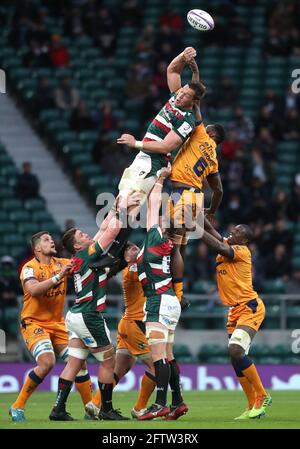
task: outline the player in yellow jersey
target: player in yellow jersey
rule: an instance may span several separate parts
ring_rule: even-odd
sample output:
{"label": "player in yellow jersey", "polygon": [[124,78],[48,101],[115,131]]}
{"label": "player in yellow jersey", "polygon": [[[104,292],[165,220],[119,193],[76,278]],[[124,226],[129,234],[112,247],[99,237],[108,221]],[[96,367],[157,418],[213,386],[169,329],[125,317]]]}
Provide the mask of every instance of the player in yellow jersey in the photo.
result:
{"label": "player in yellow jersey", "polygon": [[259,418],[265,415],[267,406],[273,401],[264,388],[255,366],[248,354],[252,340],[259,329],[265,317],[265,305],[252,286],[252,267],[251,254],[248,245],[254,236],[249,226],[242,224],[235,227],[227,239],[223,239],[206,218],[204,235],[202,241],[218,253],[216,260],[217,283],[220,297],[223,304],[229,307],[227,326],[229,341],[229,353],[234,370],[248,400],[248,406],[244,413],[235,419],[248,419]]}
{"label": "player in yellow jersey", "polygon": [[[68,356],[68,336],[63,315],[67,286],[67,278],[72,270],[72,264],[69,259],[64,259],[55,257],[57,253],[53,239],[47,231],[42,231],[32,236],[31,241],[34,257],[23,266],[20,277],[24,293],[24,302],[21,314],[21,332],[26,346],[36,360],[37,365],[28,375],[17,399],[11,407],[9,412],[14,422],[25,421],[24,409],[26,402],[37,387],[49,373],[55,364],[55,354],[61,357],[65,362]],[[92,390],[90,377],[85,367],[77,376],[76,383],[84,405],[91,400]]]}
{"label": "player in yellow jersey", "polygon": [[172,188],[171,198],[169,202],[169,211],[171,220],[171,224],[175,229],[175,234],[173,238],[175,246],[174,252],[172,256],[171,267],[174,287],[177,297],[181,300],[183,292],[183,281],[185,248],[188,241],[188,232],[195,229],[196,220],[202,209],[204,200],[202,190],[205,179],[206,179],[212,191],[211,203],[209,208],[205,212],[211,221],[221,202],[223,194],[222,184],[218,169],[218,164],[216,148],[224,139],[225,133],[223,127],[218,124],[212,124],[205,127],[202,121],[199,102],[194,107],[196,121],[196,127],[194,132],[187,142],[183,145],[173,161],[171,174]]}
{"label": "player in yellow jersey", "polygon": [[[146,410],[147,402],[155,388],[156,384],[155,379],[155,372],[147,339],[145,334],[144,311],[145,298],[141,283],[138,278],[137,267],[136,263],[131,263],[122,270],[122,280],[125,310],[118,326],[117,342],[116,361],[114,371],[114,385],[131,370],[138,358],[146,364],[147,368],[143,376],[137,401],[131,412],[132,416],[136,418]],[[100,391],[98,390],[93,398],[93,404],[99,407],[100,397]]]}

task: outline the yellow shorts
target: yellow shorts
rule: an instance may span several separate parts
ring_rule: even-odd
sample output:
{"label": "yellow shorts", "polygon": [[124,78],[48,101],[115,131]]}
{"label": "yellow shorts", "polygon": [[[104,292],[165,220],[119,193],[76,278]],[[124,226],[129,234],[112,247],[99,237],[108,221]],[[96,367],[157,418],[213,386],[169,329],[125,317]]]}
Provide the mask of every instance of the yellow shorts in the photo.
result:
{"label": "yellow shorts", "polygon": [[171,196],[168,203],[168,212],[170,217],[170,221],[175,228],[184,226],[188,230],[194,230],[197,218],[202,209],[203,201],[203,193],[198,190],[195,192],[182,188],[177,188],[172,190]]}
{"label": "yellow shorts", "polygon": [[230,308],[228,314],[228,318],[226,327],[228,334],[232,334],[236,327],[241,325],[248,326],[252,328],[256,331],[258,331],[264,319],[265,315],[265,307],[263,302],[260,297],[255,300],[252,300],[247,303],[236,306]]}
{"label": "yellow shorts", "polygon": [[21,321],[21,332],[25,343],[29,351],[31,351],[34,345],[38,342],[42,340],[47,339],[51,340],[54,349],[59,345],[63,345],[68,346],[68,333],[65,325],[65,321],[63,320],[60,322],[41,322],[35,321],[31,319],[26,319]]}
{"label": "yellow shorts", "polygon": [[146,338],[145,331],[145,324],[141,321],[135,320],[131,320],[122,318],[119,323],[118,327],[117,342],[117,350],[122,349],[127,349],[130,353],[132,355],[136,357],[144,355],[151,352]]}

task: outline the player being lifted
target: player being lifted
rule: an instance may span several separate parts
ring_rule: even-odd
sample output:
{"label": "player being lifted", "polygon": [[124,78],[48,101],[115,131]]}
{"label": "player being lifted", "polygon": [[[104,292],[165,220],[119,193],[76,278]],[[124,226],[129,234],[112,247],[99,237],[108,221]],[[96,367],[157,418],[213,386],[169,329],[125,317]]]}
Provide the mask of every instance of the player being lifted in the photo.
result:
{"label": "player being lifted", "polygon": [[[68,230],[63,237],[63,243],[65,247],[73,255],[74,270],[73,270],[76,295],[75,303],[66,316],[66,321],[69,334],[69,355],[67,364],[59,378],[56,402],[49,416],[50,420],[69,421],[74,419],[66,412],[65,405],[77,374],[82,368],[89,353],[93,354],[100,363],[98,379],[102,405],[98,417],[105,420],[126,420],[118,411],[113,409],[112,402],[113,378],[115,359],[113,346],[111,342],[109,330],[101,312],[106,308],[106,293],[107,275],[105,270],[93,271],[90,265],[100,258],[116,236],[121,228],[127,213],[127,207],[138,205],[138,193],[132,193],[126,198],[118,198],[116,215],[107,217],[102,224],[100,229],[93,239],[87,234],[75,228]],[[137,253],[136,245],[132,245],[126,249],[125,256],[129,260],[135,260]]]}
{"label": "player being lifted", "polygon": [[[21,314],[21,332],[26,346],[36,360],[37,366],[29,373],[17,399],[11,407],[9,412],[13,421],[25,421],[24,410],[27,400],[49,373],[55,364],[55,354],[60,356],[66,362],[68,355],[68,335],[63,316],[67,285],[67,276],[71,273],[73,265],[70,260],[55,257],[57,253],[53,239],[47,231],[41,231],[31,237],[31,246],[35,256],[23,266],[20,277],[24,293],[24,302]],[[77,374],[75,381],[83,402],[84,406],[91,400],[92,393],[91,380],[84,364]]]}
{"label": "player being lifted", "polygon": [[[159,223],[159,214],[161,202],[161,194],[164,180],[171,172],[171,168],[163,168],[160,176],[152,189],[148,199],[147,220],[147,233],[143,247],[137,258],[138,274],[143,287],[146,300],[145,312],[146,334],[150,348],[155,370],[155,376],[157,387],[155,403],[146,410],[142,415],[138,416],[138,420],[149,420],[159,417],[166,416],[167,421],[176,419],[188,411],[188,408],[183,401],[180,386],[180,375],[179,368],[174,358],[173,351],[174,334],[181,312],[179,300],[174,293],[170,271],[170,261],[173,245],[168,231],[163,233]],[[168,383],[172,391],[172,404],[170,410],[166,405],[167,399]]]}
{"label": "player being lifted", "polygon": [[248,400],[248,407],[242,414],[234,419],[241,420],[259,418],[266,414],[266,409],[273,401],[264,388],[254,364],[248,355],[252,340],[259,329],[265,317],[265,306],[252,285],[252,266],[251,255],[248,245],[252,241],[253,234],[249,226],[241,224],[235,227],[227,239],[223,239],[206,218],[205,223],[206,230],[202,239],[207,245],[218,253],[216,260],[216,268],[218,289],[222,303],[229,308],[227,326],[229,341],[229,353],[234,370]]}
{"label": "player being lifted", "polygon": [[[205,90],[205,86],[199,82],[199,76],[197,68],[192,59],[196,56],[196,51],[192,47],[188,47],[174,59],[170,63],[167,70],[167,76],[168,84],[172,93],[171,97],[150,124],[142,141],[138,141],[132,136],[128,134],[124,134],[116,141],[120,144],[125,144],[140,150],[133,162],[124,172],[119,184],[119,190],[122,195],[128,194],[128,192],[133,191],[142,192],[144,201],[145,200],[159,176],[162,168],[167,166],[170,158],[166,155],[179,147],[187,140],[194,130],[196,121],[193,109],[194,104],[204,95]],[[192,71],[192,81],[180,89],[176,92],[173,91],[174,79],[178,79],[186,64],[188,64]],[[130,232],[130,228],[122,230],[118,237],[109,250],[109,255],[113,257],[119,253]],[[136,215],[139,209],[138,207],[131,211],[132,216]]]}
{"label": "player being lifted", "polygon": [[[211,218],[218,208],[222,198],[222,185],[218,170],[218,164],[216,152],[216,146],[223,141],[225,133],[223,127],[218,124],[212,124],[204,127],[200,110],[200,100],[205,92],[205,87],[199,80],[199,72],[197,64],[194,58],[197,54],[189,48],[170,63],[167,74],[168,84],[171,92],[175,92],[171,99],[176,103],[187,86],[181,87],[181,74],[186,58],[193,73],[193,79],[201,88],[201,94],[193,96],[193,102],[189,104],[193,109],[193,130],[189,134],[189,138],[184,144],[177,155],[172,165],[171,179],[172,183],[172,199],[169,204],[171,221],[172,226],[176,231],[173,236],[173,241],[175,245],[175,250],[172,256],[171,268],[174,287],[177,297],[181,302],[183,291],[184,256],[186,242],[188,241],[186,233],[194,229],[197,213],[201,211],[203,199],[202,189],[204,180],[206,178],[213,192],[210,207],[207,212]],[[164,136],[161,128],[164,128],[163,116],[163,109],[151,124],[142,143],[136,142],[133,136],[123,135],[117,142],[124,143],[130,146],[139,148],[142,144],[144,150],[138,154],[148,153],[153,158],[158,157],[162,158],[183,143],[176,135],[176,129]],[[150,141],[149,136],[153,139],[156,137],[156,142]]]}

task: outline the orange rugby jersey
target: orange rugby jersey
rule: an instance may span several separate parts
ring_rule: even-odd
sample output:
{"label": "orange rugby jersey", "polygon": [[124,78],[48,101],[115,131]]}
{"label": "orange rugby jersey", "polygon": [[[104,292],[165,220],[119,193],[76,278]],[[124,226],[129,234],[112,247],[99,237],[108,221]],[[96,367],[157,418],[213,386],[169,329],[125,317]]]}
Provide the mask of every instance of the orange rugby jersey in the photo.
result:
{"label": "orange rugby jersey", "polygon": [[59,322],[62,320],[67,287],[67,278],[65,277],[61,280],[59,284],[47,291],[45,295],[37,298],[31,296],[26,289],[26,282],[30,279],[35,279],[41,282],[50,278],[61,271],[63,265],[69,263],[68,259],[52,257],[49,265],[40,263],[37,258],[33,258],[23,266],[20,276],[21,281],[24,294],[24,301],[20,319],[32,319],[41,322]]}
{"label": "orange rugby jersey", "polygon": [[224,305],[232,306],[245,303],[253,299],[259,298],[257,292],[253,289],[252,280],[252,269],[251,252],[247,246],[231,245],[234,252],[234,257],[231,259],[219,254],[216,259],[217,284],[221,300]]}
{"label": "orange rugby jersey", "polygon": [[196,127],[194,132],[186,143],[181,148],[174,160],[172,165],[171,180],[187,184],[200,189],[202,188],[204,179],[209,175],[218,173],[218,164],[216,150],[216,143],[207,133],[203,123],[202,123]]}
{"label": "orange rugby jersey", "polygon": [[135,264],[131,264],[123,270],[122,274],[123,276],[123,287],[124,297],[125,311],[123,317],[124,319],[139,320],[143,320],[144,314],[144,306],[146,299],[143,290],[142,285],[138,278],[137,265]]}

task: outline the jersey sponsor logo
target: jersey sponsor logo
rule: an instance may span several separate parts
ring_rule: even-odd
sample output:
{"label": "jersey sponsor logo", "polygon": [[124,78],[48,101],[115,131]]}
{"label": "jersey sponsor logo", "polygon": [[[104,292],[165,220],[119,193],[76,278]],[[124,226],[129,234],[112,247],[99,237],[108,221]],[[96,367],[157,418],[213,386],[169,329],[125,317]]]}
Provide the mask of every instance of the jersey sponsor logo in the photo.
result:
{"label": "jersey sponsor logo", "polygon": [[193,129],[189,123],[188,122],[184,122],[177,130],[183,137],[187,137],[193,130]]}
{"label": "jersey sponsor logo", "polygon": [[90,337],[82,337],[82,340],[87,346],[92,344],[94,343],[94,339]]}
{"label": "jersey sponsor logo", "polygon": [[34,330],[34,334],[37,335],[39,335],[44,333],[44,330],[41,328],[37,328]]}
{"label": "jersey sponsor logo", "polygon": [[97,252],[96,251],[95,243],[94,243],[88,247],[88,253],[90,257],[92,255]]}
{"label": "jersey sponsor logo", "polygon": [[31,267],[26,267],[23,272],[23,278],[24,280],[30,278],[35,277],[34,269]]}

